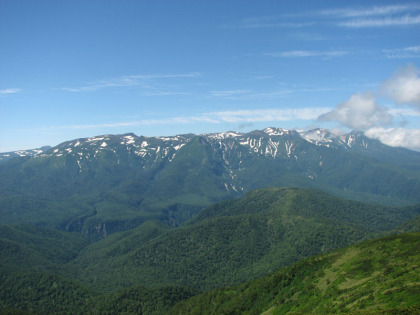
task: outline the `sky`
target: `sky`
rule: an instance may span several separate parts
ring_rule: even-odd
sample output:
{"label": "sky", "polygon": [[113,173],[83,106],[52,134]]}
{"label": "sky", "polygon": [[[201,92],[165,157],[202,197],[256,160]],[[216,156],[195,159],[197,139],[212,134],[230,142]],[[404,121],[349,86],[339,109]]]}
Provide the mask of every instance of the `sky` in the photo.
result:
{"label": "sky", "polygon": [[166,136],[189,133],[197,134],[230,131],[246,132],[267,127],[298,129],[326,128],[338,132],[361,130],[368,136],[393,146],[400,146],[420,151],[420,3],[416,1],[314,1],[178,0],[135,1],[123,0],[90,1],[0,0],[0,152],[36,148],[46,145],[54,146],[68,140],[99,135],[133,133],[146,136]]}

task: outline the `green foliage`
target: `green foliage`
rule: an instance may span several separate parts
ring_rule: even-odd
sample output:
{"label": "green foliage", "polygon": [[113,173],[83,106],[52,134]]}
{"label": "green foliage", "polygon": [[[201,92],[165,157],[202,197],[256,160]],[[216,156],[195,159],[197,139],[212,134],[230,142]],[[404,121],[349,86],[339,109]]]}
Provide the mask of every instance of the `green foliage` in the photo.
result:
{"label": "green foliage", "polygon": [[[0,310],[9,312],[58,313],[132,313],[161,314],[167,312],[176,303],[202,291],[229,286],[258,278],[301,259],[386,233],[418,213],[418,207],[394,208],[345,200],[312,190],[287,187],[256,190],[246,194],[244,198],[223,202],[207,208],[185,226],[174,228],[155,220],[150,220],[123,232],[116,232],[94,243],[90,243],[79,234],[28,225],[0,226],[0,274],[2,286],[0,293]],[[415,234],[360,244],[348,250],[313,258],[286,268],[286,272],[275,273],[255,281],[261,285],[252,291],[253,282],[227,290],[219,289],[216,297],[204,302],[210,304],[220,299],[224,302],[216,308],[215,313],[244,312],[254,309],[261,313],[273,307],[290,306],[287,311],[305,312],[316,307],[318,312],[354,309],[353,304],[366,305],[366,309],[386,303],[384,308],[415,307],[413,295],[419,290],[415,283],[402,288],[401,284],[409,284],[413,277],[417,248],[410,245],[419,236]],[[382,295],[368,294],[362,289],[352,294],[353,287],[361,285],[364,289],[371,280],[387,283]],[[342,302],[334,302],[335,291],[346,294]],[[301,294],[308,301],[309,305],[296,308]],[[199,302],[192,309],[206,313],[208,308]],[[103,232],[110,227],[97,221],[95,226]],[[242,293],[247,295],[243,300],[235,298]],[[392,263],[386,261],[394,257],[401,259]],[[307,279],[317,278],[316,282],[307,283]],[[391,297],[397,302],[383,302]],[[402,256],[406,265],[400,265]],[[268,284],[265,279],[275,279]]]}
{"label": "green foliage", "polygon": [[418,299],[420,291],[420,272],[418,263],[420,259],[420,233],[411,233],[377,239],[361,243],[332,253],[303,260],[260,279],[254,280],[235,287],[220,289],[199,295],[178,304],[171,310],[170,314],[259,314],[268,311],[264,314],[321,314],[346,312],[368,314],[414,314],[420,310],[420,300]]}
{"label": "green foliage", "polygon": [[64,232],[45,228],[28,225],[16,225],[14,226],[0,226],[0,257],[1,255],[0,265],[2,268],[6,266],[12,268],[17,268],[35,270],[57,270],[62,265],[74,259],[79,253],[88,243],[77,234]]}
{"label": "green foliage", "polygon": [[394,228],[420,211],[418,207],[395,208],[361,203],[333,197],[318,191],[288,187],[257,190],[246,194],[244,198],[223,202],[203,210],[198,216],[182,227],[157,233],[155,238],[146,238],[142,241],[136,241],[138,235],[142,234],[147,225],[138,228],[120,235],[115,235],[91,245],[81,252],[79,256],[67,266],[67,275],[96,287],[110,291],[140,284],[148,286],[155,285],[164,286],[173,284],[207,290],[222,286],[235,284],[264,275],[271,271],[304,258],[345,246],[386,232]]}
{"label": "green foliage", "polygon": [[[305,140],[296,132],[289,132],[282,135],[268,135],[260,130],[235,138],[219,138],[206,135],[201,136],[187,135],[167,139],[138,137],[134,135],[106,136],[106,148],[85,138],[64,143],[35,158],[15,158],[0,163],[0,221],[4,224],[29,223],[69,231],[81,232],[89,240],[96,241],[113,233],[128,230],[150,220],[156,220],[174,226],[181,225],[205,207],[219,201],[242,196],[243,192],[264,187],[294,186],[320,189],[336,196],[384,204],[398,205],[419,202],[420,176],[419,154],[413,151],[391,148],[357,134],[351,148],[334,145],[330,147],[314,145]],[[276,156],[267,155],[274,140],[276,144]],[[130,147],[123,138],[127,136],[133,139]],[[243,143],[253,143],[252,147]],[[369,142],[369,149],[364,145]]]}
{"label": "green foliage", "polygon": [[394,232],[398,234],[399,233],[416,232],[420,231],[420,215],[419,215],[397,227],[394,231]]}
{"label": "green foliage", "polygon": [[0,277],[2,285],[0,287],[0,311],[6,310],[10,313],[13,308],[17,311],[31,312],[39,314],[66,313],[80,313],[87,310],[86,305],[93,296],[89,290],[78,284],[72,281],[56,275],[46,272],[35,272],[19,271],[2,268],[0,272]]}
{"label": "green foliage", "polygon": [[149,289],[142,287],[137,287],[123,290],[117,293],[110,295],[105,295],[95,300],[95,313],[102,314],[119,314],[123,313],[134,314],[154,314],[158,315],[165,314],[177,303],[191,297],[198,293],[188,288],[171,286],[167,287]]}
{"label": "green foliage", "polygon": [[8,270],[1,270],[0,275],[1,284],[0,291],[0,312],[6,314],[24,314],[28,313],[45,314],[93,314],[118,314],[122,313],[141,314],[165,314],[175,304],[192,296],[197,293],[190,289],[179,287],[148,288],[138,287],[127,289],[111,294],[99,294],[74,281],[46,272],[20,272]]}

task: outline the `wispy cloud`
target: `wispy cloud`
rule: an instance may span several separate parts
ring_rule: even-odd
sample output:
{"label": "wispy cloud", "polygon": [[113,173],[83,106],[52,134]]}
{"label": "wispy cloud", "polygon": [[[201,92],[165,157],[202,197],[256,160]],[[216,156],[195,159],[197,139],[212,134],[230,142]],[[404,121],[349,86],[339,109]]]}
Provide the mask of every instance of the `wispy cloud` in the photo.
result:
{"label": "wispy cloud", "polygon": [[331,108],[323,107],[308,107],[310,108],[288,109],[272,109],[250,110],[222,111],[204,113],[190,116],[181,116],[158,119],[145,119],[136,121],[122,122],[115,122],[99,124],[86,124],[74,125],[52,126],[47,128],[76,129],[91,129],[108,128],[129,127],[133,127],[151,125],[189,124],[200,123],[209,123],[213,124],[226,123],[232,123],[247,124],[257,122],[291,121],[297,120],[315,120],[318,116],[331,110]]}
{"label": "wispy cloud", "polygon": [[416,4],[397,4],[393,5],[384,5],[357,7],[335,8],[313,11],[300,12],[295,14],[288,14],[275,16],[253,17],[242,20],[237,27],[244,29],[273,28],[294,28],[296,29],[309,28],[315,25],[323,25],[338,26],[350,28],[383,27],[398,26],[407,26],[420,24],[420,5]]}
{"label": "wispy cloud", "polygon": [[338,25],[340,26],[353,28],[376,27],[402,26],[416,25],[420,24],[420,15],[413,16],[409,15],[403,15],[405,16],[393,17],[376,18],[366,19],[357,19],[341,22]]}
{"label": "wispy cloud", "polygon": [[[65,87],[61,89],[73,92],[95,91],[102,89],[110,88],[125,87],[141,87],[147,90],[153,90],[155,86],[157,80],[169,79],[186,78],[194,78],[199,77],[202,75],[196,71],[191,73],[177,74],[143,74],[131,75],[108,79],[96,81],[82,86],[76,87]],[[174,94],[167,91],[161,91],[161,93],[156,92],[151,95]],[[173,92],[177,94],[180,92]]]}
{"label": "wispy cloud", "polygon": [[[259,90],[261,91],[243,89],[231,90],[219,90],[210,92],[210,97],[226,99],[233,100],[254,100],[282,98],[298,93],[300,94],[305,93],[321,93],[342,90],[342,88],[332,87],[315,87],[297,86],[289,87],[285,84],[282,84],[282,87],[276,89],[268,90]],[[271,76],[269,76],[260,78],[258,77],[254,79],[258,80],[271,79]]]}
{"label": "wispy cloud", "polygon": [[225,97],[240,96],[247,95],[253,91],[250,90],[222,90],[218,91],[212,91],[211,94],[212,96],[219,97]]}
{"label": "wispy cloud", "polygon": [[312,26],[316,24],[316,22],[304,22],[300,23],[296,22],[275,22],[271,23],[254,23],[244,24],[239,27],[246,29],[268,28],[301,28],[308,27]]}
{"label": "wispy cloud", "polygon": [[420,5],[408,4],[404,4],[400,5],[391,5],[377,6],[361,8],[347,8],[331,9],[319,11],[320,15],[325,15],[337,17],[350,17],[352,18],[357,17],[361,17],[374,16],[395,14],[400,13],[404,13],[412,11],[420,10]]}
{"label": "wispy cloud", "polygon": [[353,7],[334,9],[325,10],[317,12],[321,15],[327,16],[333,20],[338,19],[342,20],[336,24],[342,27],[353,28],[379,27],[402,26],[407,26],[420,24],[420,5],[414,4],[398,4],[396,5],[388,5],[368,7],[363,7],[355,8]]}
{"label": "wispy cloud", "polygon": [[0,95],[6,95],[13,94],[17,93],[21,91],[21,89],[15,88],[7,88],[9,89],[4,89],[0,90]]}
{"label": "wispy cloud", "polygon": [[299,21],[295,19],[291,19],[283,15],[279,16],[268,16],[252,17],[241,20],[238,25],[234,26],[235,28],[246,29],[256,29],[265,28],[263,29],[272,28],[303,28],[312,26],[317,23],[314,21]]}
{"label": "wispy cloud", "polygon": [[399,49],[386,49],[382,51],[386,56],[386,57],[391,59],[398,58],[420,58],[420,46],[410,46],[412,47],[408,47]]}
{"label": "wispy cloud", "polygon": [[205,114],[202,116],[208,117],[220,122],[230,122],[234,123],[257,122],[286,121],[292,121],[297,119],[302,120],[312,120],[317,118],[320,114],[331,110],[330,108],[322,107],[316,107],[312,108],[288,109],[275,109],[253,110],[224,111]]}
{"label": "wispy cloud", "polygon": [[264,53],[265,56],[275,57],[286,58],[294,58],[315,57],[338,57],[343,56],[348,54],[348,52],[343,50],[327,51],[318,51],[298,50],[294,50],[292,51],[284,51],[278,52]]}
{"label": "wispy cloud", "polygon": [[259,92],[252,90],[247,90],[225,90],[211,91],[209,96],[213,97],[229,99],[234,100],[248,100],[266,98],[270,98],[283,97],[288,95],[292,93],[293,91],[289,89],[279,89],[268,91],[263,91]]}

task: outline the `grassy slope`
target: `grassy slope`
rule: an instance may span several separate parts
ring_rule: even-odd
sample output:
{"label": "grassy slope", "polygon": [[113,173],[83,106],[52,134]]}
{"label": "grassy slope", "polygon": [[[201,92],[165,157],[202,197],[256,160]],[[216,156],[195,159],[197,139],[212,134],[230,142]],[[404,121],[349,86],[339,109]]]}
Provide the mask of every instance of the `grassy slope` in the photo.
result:
{"label": "grassy slope", "polygon": [[175,306],[170,314],[262,314],[303,314],[320,314],[344,312],[381,312],[381,310],[406,310],[408,314],[420,312],[420,271],[419,267],[420,257],[420,233],[403,234],[367,241],[330,253],[304,260],[282,269],[265,277],[234,287],[220,289],[196,296]]}

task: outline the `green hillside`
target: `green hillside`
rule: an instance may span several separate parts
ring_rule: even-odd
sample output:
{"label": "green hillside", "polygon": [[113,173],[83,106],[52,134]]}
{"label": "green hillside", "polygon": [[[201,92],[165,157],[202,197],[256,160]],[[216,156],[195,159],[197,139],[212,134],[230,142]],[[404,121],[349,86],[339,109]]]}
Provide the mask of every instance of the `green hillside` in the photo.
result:
{"label": "green hillside", "polygon": [[[153,288],[142,287],[138,284],[128,289],[118,291],[117,287],[113,294],[107,294],[100,288],[93,289],[89,286],[70,277],[66,277],[64,271],[66,264],[75,259],[83,249],[99,254],[95,249],[96,243],[90,244],[78,234],[27,225],[17,225],[13,226],[0,226],[0,314],[20,314],[20,311],[38,314],[52,314],[61,313],[68,314],[122,312],[154,314],[163,314],[178,301],[183,300],[197,293],[191,289],[172,286]],[[119,256],[137,247],[142,243],[154,238],[166,231],[170,228],[158,222],[150,221],[128,232],[114,234],[104,239],[104,244],[112,255]]]}
{"label": "green hillside", "polygon": [[419,213],[420,207],[393,208],[346,200],[328,195],[319,191],[289,187],[257,190],[246,194],[244,198],[223,202],[203,210],[198,216],[186,225],[178,228],[156,233],[156,237],[136,241],[136,235],[146,227],[141,226],[137,229],[125,232],[124,238],[118,233],[86,247],[75,260],[66,265],[66,275],[90,285],[109,291],[138,285],[153,286],[175,285],[193,287],[200,290],[207,290],[227,285],[237,284],[263,275],[301,259],[345,246],[386,233]]}
{"label": "green hillside", "polygon": [[265,277],[234,287],[220,289],[196,296],[175,306],[169,314],[318,314],[341,313],[416,314],[420,313],[420,233],[410,233],[371,240],[327,254],[310,258],[281,269]]}
{"label": "green hillside", "polygon": [[403,233],[420,231],[420,215],[417,216],[410,220],[397,227],[394,231],[396,234]]}
{"label": "green hillside", "polygon": [[61,230],[79,232],[91,241],[97,241],[117,232],[130,230],[152,219],[175,227],[183,224],[204,208],[221,201],[241,197],[247,192],[262,188],[289,186],[318,189],[339,197],[367,202],[397,206],[414,204],[420,202],[420,153],[386,146],[359,133],[351,133],[344,138],[336,136],[318,140],[310,139],[296,131],[276,128],[269,128],[244,134],[232,133],[193,135],[181,135],[170,137],[138,137],[133,134],[100,136],[67,141],[39,154],[7,159],[0,163],[0,221],[4,224],[33,224]]}
{"label": "green hillside", "polygon": [[6,267],[10,268],[37,271],[43,270],[56,271],[63,265],[76,258],[79,253],[88,243],[85,239],[81,238],[79,234],[65,232],[39,227],[28,225],[14,225],[10,226],[0,226],[0,268]]}
{"label": "green hillside", "polygon": [[[222,202],[205,209],[185,226],[173,228],[158,221],[148,221],[128,231],[114,233],[97,242],[89,243],[83,235],[28,225],[0,226],[0,310],[10,312],[14,309],[38,313],[125,313],[165,314],[176,303],[199,293],[223,287],[236,285],[265,276],[284,266],[289,266],[299,260],[342,247],[379,235],[401,231],[415,231],[418,227],[419,207],[389,207],[346,200],[314,190],[287,187],[256,190],[248,193],[243,198]],[[375,241],[356,246],[362,254],[350,256],[344,279],[333,267],[323,272],[330,277],[318,281],[320,287],[319,300],[331,301],[321,294],[340,294],[333,290],[344,290],[339,281],[356,282],[363,276],[353,270],[357,266],[374,276],[389,264],[388,273],[382,273],[385,288],[390,296],[394,294],[389,277],[397,278],[407,273],[411,278],[401,278],[404,284],[411,284],[416,275],[406,268],[382,259],[381,250],[386,250],[388,259],[402,254],[407,243],[392,237],[379,241],[390,240],[383,249]],[[287,267],[288,276],[279,276],[281,285],[293,283],[307,293],[312,288],[301,279],[323,278],[318,268],[338,260],[341,252],[307,260],[296,265],[305,267]],[[274,284],[265,285],[270,295],[260,288],[248,296],[260,313],[276,305],[257,302],[258,297],[269,302],[283,291],[285,301],[294,301],[299,295],[282,287],[270,291]],[[411,295],[404,294],[392,298],[406,301],[410,307]],[[418,247],[410,247],[411,254],[418,255]],[[372,256],[363,250],[373,245]],[[362,256],[372,262],[357,262]],[[326,282],[337,283],[336,287],[327,286]],[[335,312],[334,305],[325,304]],[[405,262],[415,261],[409,256]],[[407,241],[416,237],[404,237]],[[376,305],[380,302],[374,295]],[[301,270],[307,270],[300,276]]]}
{"label": "green hillside", "polygon": [[119,291],[112,294],[107,294],[100,291],[95,291],[77,282],[58,275],[47,272],[31,272],[7,270],[3,269],[0,272],[0,310],[0,314],[102,314],[119,314],[123,313],[134,314],[154,314],[159,315],[167,313],[173,305],[198,293],[190,289],[173,286],[155,288],[135,287]]}
{"label": "green hillside", "polygon": [[349,313],[354,314],[418,314],[420,310],[420,268],[420,232],[415,233],[401,234],[367,241],[332,252],[309,258],[280,269],[264,277],[232,287],[225,287],[197,295],[197,291],[177,286],[167,286],[152,288],[137,286],[110,293],[92,289],[76,281],[45,271],[34,272],[2,268],[0,272],[0,313],[5,314],[20,314],[25,312],[33,314],[121,314],[125,313],[136,314],[303,314]]}

